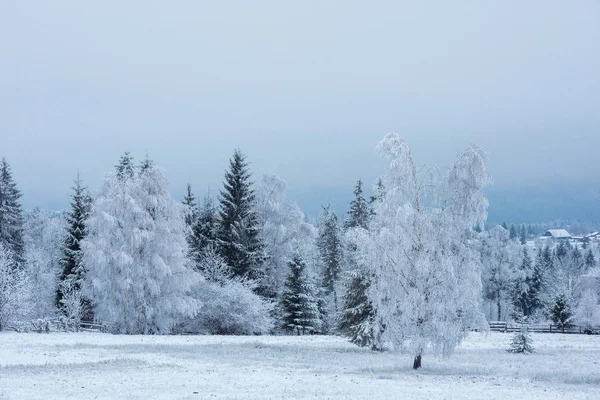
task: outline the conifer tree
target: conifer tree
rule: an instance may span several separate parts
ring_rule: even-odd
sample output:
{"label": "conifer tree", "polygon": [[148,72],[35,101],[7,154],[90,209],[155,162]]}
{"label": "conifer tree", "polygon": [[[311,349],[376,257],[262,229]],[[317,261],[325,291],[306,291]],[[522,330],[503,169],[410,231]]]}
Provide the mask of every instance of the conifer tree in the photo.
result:
{"label": "conifer tree", "polygon": [[362,181],[359,179],[356,186],[354,191],[355,197],[350,204],[350,209],[348,212],[348,219],[344,223],[344,228],[347,229],[351,228],[360,227],[367,230],[370,214],[369,206],[363,195],[362,185]]}
{"label": "conifer tree", "polygon": [[23,225],[24,221],[20,201],[21,193],[13,179],[11,168],[4,157],[0,162],[0,242],[11,255],[15,268],[23,269],[24,263],[24,255]]}
{"label": "conifer tree", "polygon": [[199,213],[195,229],[195,234],[198,241],[198,248],[201,252],[208,247],[216,244],[218,237],[218,218],[215,205],[212,197],[209,192],[204,198],[202,206]]}
{"label": "conifer tree", "polygon": [[362,269],[358,268],[350,272],[350,278],[347,282],[338,329],[348,337],[351,343],[355,344],[361,347],[368,347],[374,350],[381,350],[381,345],[379,338],[381,333],[381,329],[380,325],[376,323],[376,317],[371,300],[367,296],[369,284],[369,280]]}
{"label": "conifer tree", "polygon": [[536,279],[531,259],[526,248],[523,251],[523,259],[515,275],[513,301],[515,315],[521,314],[525,317],[530,317],[538,305],[537,293],[534,288],[534,284]]}
{"label": "conifer tree", "polygon": [[527,236],[526,229],[524,225],[521,225],[519,231],[519,239],[521,244],[524,245],[527,241]]}
{"label": "conifer tree", "polygon": [[338,307],[337,302],[337,290],[336,285],[339,279],[342,267],[343,257],[343,247],[341,232],[336,214],[330,210],[330,206],[323,207],[323,212],[319,229],[319,235],[317,243],[322,264],[323,264],[323,280],[322,285],[327,295],[333,295],[334,309],[337,312]]}
{"label": "conifer tree", "polygon": [[518,237],[518,233],[516,228],[514,224],[511,224],[509,231],[509,237],[511,240],[519,238]]}
{"label": "conifer tree", "polygon": [[198,207],[195,196],[192,192],[191,185],[189,182],[186,189],[186,195],[183,200],[182,203],[188,207],[189,211],[185,218],[186,226],[191,229],[195,223],[198,216]]}
{"label": "conifer tree", "polygon": [[200,261],[199,239],[197,233],[197,227],[199,215],[198,206],[194,194],[192,193],[191,184],[187,183],[186,194],[182,202],[186,208],[185,220],[186,228],[186,237],[188,244],[188,258],[195,264],[196,268]]}
{"label": "conifer tree", "polygon": [[135,167],[133,164],[133,158],[129,152],[125,152],[123,156],[120,157],[119,163],[115,166],[116,170],[116,178],[120,181],[124,181],[132,179],[135,177]]}
{"label": "conifer tree", "polygon": [[550,310],[550,318],[564,334],[565,329],[572,326],[573,314],[569,301],[566,295],[561,294],[556,297],[552,306]]}
{"label": "conifer tree", "polygon": [[318,301],[315,295],[315,289],[310,283],[306,273],[306,265],[301,255],[297,252],[288,264],[290,269],[290,273],[286,281],[284,291],[282,295],[283,321],[283,328],[291,333],[296,332],[298,335],[308,333],[319,331],[321,327],[321,322]]}
{"label": "conifer tree", "polygon": [[532,353],[535,351],[532,345],[533,341],[529,332],[527,321],[527,317],[523,316],[521,313],[517,313],[516,319],[520,325],[520,329],[513,337],[511,342],[510,347],[507,351],[511,353]]}
{"label": "conifer tree", "polygon": [[218,236],[218,243],[221,255],[231,270],[233,277],[245,278],[253,280],[258,284],[257,293],[269,298],[273,293],[267,282],[268,278],[264,271],[266,256],[260,233],[258,217],[255,208],[255,196],[252,187],[251,176],[245,156],[237,149],[230,161],[229,169],[225,175],[224,187],[220,194],[220,202]]}
{"label": "conifer tree", "polygon": [[588,270],[589,270],[595,267],[596,263],[594,255],[592,249],[590,248],[586,254],[585,259],[585,269]]}
{"label": "conifer tree", "polygon": [[[89,216],[91,204],[91,198],[86,188],[81,180],[78,173],[72,189],[73,191],[71,205],[71,210],[66,214],[67,232],[62,248],[63,257],[60,262],[62,269],[59,279],[59,284],[57,290],[55,303],[57,308],[64,312],[65,310],[63,302],[64,291],[71,293],[80,291],[83,277],[85,273],[85,268],[83,264],[81,244],[87,233],[87,220]],[[91,318],[91,307],[88,300],[82,299],[84,306],[84,317]]]}
{"label": "conifer tree", "polygon": [[371,216],[375,214],[375,210],[374,209],[377,202],[382,200],[384,196],[385,190],[384,183],[383,185],[383,181],[380,177],[377,182],[373,188],[373,192],[369,200],[369,204]]}
{"label": "conifer tree", "polygon": [[352,343],[362,347],[369,347],[375,350],[380,348],[379,337],[379,327],[375,323],[375,314],[372,303],[367,295],[370,280],[365,267],[359,264],[357,254],[360,250],[354,240],[352,240],[354,234],[353,229],[368,229],[368,221],[374,215],[373,206],[381,198],[383,191],[383,185],[380,178],[374,191],[376,193],[371,199],[371,204],[365,204],[365,208],[353,206],[361,203],[360,180],[355,191],[356,198],[351,204],[350,219],[346,221],[346,235],[351,238],[347,240],[347,261],[350,269],[345,284],[345,290],[338,325],[338,330],[347,336]]}

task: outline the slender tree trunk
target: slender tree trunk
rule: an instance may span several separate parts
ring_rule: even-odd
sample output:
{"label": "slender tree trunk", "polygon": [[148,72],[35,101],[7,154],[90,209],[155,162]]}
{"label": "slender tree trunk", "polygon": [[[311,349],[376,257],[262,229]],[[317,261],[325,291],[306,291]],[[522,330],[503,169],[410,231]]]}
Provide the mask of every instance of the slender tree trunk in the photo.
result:
{"label": "slender tree trunk", "polygon": [[421,368],[421,353],[414,358],[413,366],[413,370],[414,368],[415,370]]}
{"label": "slender tree trunk", "polygon": [[501,302],[500,291],[498,291],[497,294],[497,321],[500,321],[502,317],[501,310],[502,310],[501,306]]}

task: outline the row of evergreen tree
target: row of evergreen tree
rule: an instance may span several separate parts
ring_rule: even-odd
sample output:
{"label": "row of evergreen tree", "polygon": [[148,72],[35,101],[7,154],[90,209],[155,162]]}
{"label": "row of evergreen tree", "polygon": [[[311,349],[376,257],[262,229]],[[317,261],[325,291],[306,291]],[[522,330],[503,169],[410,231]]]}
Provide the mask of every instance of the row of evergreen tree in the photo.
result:
{"label": "row of evergreen tree", "polygon": [[[208,193],[199,206],[190,184],[183,202],[186,246],[186,267],[200,274],[206,281],[244,283],[238,288],[249,288],[264,303],[270,305],[269,314],[277,320],[273,328],[298,333],[323,333],[333,330],[340,330],[356,336],[355,329],[368,313],[364,289],[365,277],[346,265],[344,230],[355,227],[367,227],[375,197],[368,202],[363,195],[362,182],[358,181],[347,219],[341,223],[330,207],[324,207],[317,229],[310,224],[295,205],[281,214],[294,216],[292,221],[278,227],[274,238],[280,240],[281,230],[304,223],[304,238],[299,234],[294,235],[285,243],[290,250],[277,255],[277,245],[268,248],[268,221],[273,211],[260,213],[248,163],[241,151],[236,151],[231,159],[217,203]],[[54,259],[59,251],[60,258],[46,267],[51,277],[45,284],[54,282],[53,304],[58,314],[76,324],[81,320],[101,320],[118,308],[116,304],[110,304],[110,311],[101,311],[112,298],[127,297],[127,292],[117,293],[118,279],[140,279],[123,271],[124,266],[112,265],[116,270],[109,273],[110,263],[116,264],[121,243],[116,236],[127,233],[134,235],[133,230],[125,231],[123,225],[140,223],[126,213],[127,205],[122,202],[116,205],[120,210],[107,206],[111,199],[132,194],[126,188],[143,179],[148,180],[148,193],[167,190],[158,178],[148,178],[155,169],[148,157],[136,166],[130,154],[125,152],[116,166],[114,175],[94,199],[78,175],[72,190],[70,209],[59,218],[64,225],[58,245],[54,236],[50,247],[61,247],[40,256]],[[26,268],[29,257],[24,240],[25,220],[20,201],[20,194],[7,162],[4,158],[0,166],[0,245],[6,250],[4,258],[13,277],[29,274],[32,279],[35,274]],[[98,221],[100,211],[117,219],[116,227],[110,231],[108,221]],[[147,196],[138,200],[155,206],[162,201]],[[103,286],[115,292],[101,295],[98,288]],[[145,223],[159,224],[160,217],[155,216]],[[129,319],[140,310],[137,306],[127,314]],[[276,271],[276,263],[285,265],[284,272]],[[174,237],[160,238],[173,246]],[[3,297],[9,297],[12,293],[3,287]],[[123,329],[128,333],[135,333],[136,329]],[[91,223],[93,239],[89,238]],[[116,257],[109,262],[106,257]],[[275,180],[275,187],[282,184]],[[152,251],[140,247],[140,251]]]}
{"label": "row of evergreen tree", "polygon": [[[384,328],[373,303],[371,286],[375,278],[371,266],[365,265],[364,250],[354,236],[360,231],[368,232],[386,188],[379,179],[369,199],[364,195],[362,182],[358,180],[346,218],[342,220],[326,205],[315,226],[309,222],[296,205],[283,202],[285,183],[276,177],[265,177],[256,189],[245,155],[235,150],[216,203],[208,193],[199,205],[190,184],[180,210],[171,199],[164,176],[147,157],[137,167],[128,152],[119,160],[114,173],[93,199],[78,175],[74,185],[70,208],[64,215],[65,230],[60,243],[59,267],[55,272],[53,304],[58,313],[75,325],[81,320],[96,320],[112,326],[114,331],[132,333],[191,331],[215,333],[257,333],[281,330],[300,334],[336,332],[348,336],[353,343],[375,349],[382,348],[380,338]],[[590,247],[584,255],[579,248],[564,242],[538,249],[534,263],[524,243],[534,234],[524,226],[505,226],[474,233],[472,240],[479,243],[483,269],[482,279],[485,299],[496,307],[497,319],[505,319],[508,308],[512,316],[536,317],[573,314],[570,310],[598,300],[580,290],[581,277],[596,265],[594,250]],[[13,275],[12,281],[6,277],[2,297],[11,297],[7,287],[15,286],[17,275],[27,275],[28,254],[24,232],[24,218],[19,199],[21,195],[13,179],[8,163],[3,158],[0,168],[0,243]],[[0,309],[0,330],[8,320]],[[123,242],[135,248],[134,252],[123,251]]]}

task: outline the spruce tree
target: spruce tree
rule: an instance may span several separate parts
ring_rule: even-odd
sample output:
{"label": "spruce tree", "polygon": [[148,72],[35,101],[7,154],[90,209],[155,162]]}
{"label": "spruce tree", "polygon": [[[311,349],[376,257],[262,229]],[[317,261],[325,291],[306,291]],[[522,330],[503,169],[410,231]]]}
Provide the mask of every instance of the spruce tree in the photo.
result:
{"label": "spruce tree", "polygon": [[380,326],[376,323],[376,318],[372,303],[367,295],[369,283],[369,279],[361,269],[356,269],[350,273],[350,278],[346,285],[346,291],[344,297],[341,314],[338,326],[338,330],[348,337],[351,342],[361,347],[368,347],[374,350],[381,350],[381,345],[379,339],[381,332]]}
{"label": "spruce tree", "polygon": [[532,282],[533,272],[532,262],[530,257],[526,248],[523,250],[523,259],[517,271],[516,271],[513,290],[513,302],[515,315],[521,314],[525,317],[529,317],[533,312],[535,307],[536,301],[530,288]]}
{"label": "spruce tree", "polygon": [[197,266],[200,260],[200,256],[197,233],[196,231],[199,214],[198,206],[195,197],[192,192],[191,184],[187,183],[186,194],[182,202],[186,206],[185,225],[186,223],[187,233],[186,237],[188,244],[188,256],[193,263]]}
{"label": "spruce tree", "polygon": [[319,331],[321,327],[321,323],[318,300],[315,295],[315,289],[310,283],[306,273],[306,265],[300,254],[296,253],[288,264],[290,269],[290,273],[285,283],[285,288],[282,295],[283,323],[283,328],[290,332],[300,334],[310,333]]}
{"label": "spruce tree", "polygon": [[594,255],[592,250],[590,247],[587,252],[585,258],[585,267],[586,271],[591,269],[595,267],[596,263]]}
{"label": "spruce tree", "polygon": [[[55,303],[57,308],[65,314],[65,308],[63,303],[63,299],[65,292],[71,293],[80,291],[85,269],[82,259],[82,254],[81,243],[87,233],[87,220],[89,216],[91,204],[91,198],[86,188],[81,181],[79,174],[77,174],[77,178],[74,183],[71,204],[71,210],[66,214],[67,232],[62,248],[63,255],[60,262],[62,269],[59,279],[59,284],[57,289]],[[84,317],[91,319],[91,308],[88,300],[83,299],[84,305]]]}
{"label": "spruce tree", "polygon": [[268,278],[264,272],[264,266],[266,258],[264,247],[260,233],[259,222],[255,207],[255,196],[252,187],[251,176],[245,156],[237,149],[230,161],[229,169],[225,175],[224,187],[220,194],[220,202],[218,236],[218,243],[221,255],[231,270],[233,277],[248,278],[258,283],[257,293],[269,298],[273,293],[268,283]]}
{"label": "spruce tree", "polygon": [[521,225],[519,231],[519,239],[521,244],[524,245],[526,244],[527,240],[527,236],[526,229],[524,225]]}
{"label": "spruce tree", "polygon": [[374,208],[377,202],[382,200],[385,192],[385,189],[382,178],[379,178],[376,184],[373,188],[373,192],[369,200],[370,213],[373,215],[375,214]]}
{"label": "spruce tree", "polygon": [[511,240],[519,238],[518,237],[518,233],[516,228],[514,224],[511,224],[509,231],[509,237]]}
{"label": "spruce tree", "polygon": [[344,228],[346,229],[358,227],[365,229],[367,229],[370,215],[369,205],[363,195],[362,185],[362,181],[359,179],[355,188],[354,192],[355,198],[351,201],[350,205],[350,209],[348,212],[348,219],[344,223]]}
{"label": "spruce tree", "polygon": [[212,197],[209,192],[204,198],[202,207],[200,209],[195,229],[195,234],[198,240],[198,247],[201,252],[209,246],[214,246],[218,238],[218,218],[216,208]]}
{"label": "spruce tree", "polygon": [[565,329],[572,326],[573,313],[570,305],[566,295],[560,294],[555,298],[554,303],[549,311],[551,319],[563,333]]}
{"label": "spruce tree", "polygon": [[520,329],[513,337],[508,350],[507,351],[511,353],[532,353],[535,351],[532,345],[533,341],[529,332],[527,321],[527,317],[523,316],[522,314],[518,314],[516,317],[517,322],[520,324]]}
{"label": "spruce tree", "polygon": [[15,267],[21,269],[24,265],[25,250],[23,236],[23,227],[24,221],[20,201],[21,193],[13,179],[11,169],[5,158],[0,161],[0,242],[11,255],[12,262]]}
{"label": "spruce tree", "polygon": [[333,295],[334,308],[337,312],[337,294],[336,285],[339,279],[342,267],[343,255],[341,232],[336,214],[330,210],[330,206],[323,207],[323,211],[317,244],[323,268],[323,280],[322,285],[327,295]]}
{"label": "spruce tree", "polygon": [[133,179],[135,176],[135,167],[133,163],[133,158],[129,152],[125,152],[123,156],[120,157],[119,163],[115,166],[116,170],[116,178],[122,182]]}

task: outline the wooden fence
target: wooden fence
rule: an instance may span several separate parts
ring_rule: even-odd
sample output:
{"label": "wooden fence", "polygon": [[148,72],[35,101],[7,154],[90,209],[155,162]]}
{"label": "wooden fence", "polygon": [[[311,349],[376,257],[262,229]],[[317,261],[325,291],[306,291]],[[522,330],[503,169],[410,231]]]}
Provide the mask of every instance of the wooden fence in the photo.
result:
{"label": "wooden fence", "polygon": [[[570,327],[562,329],[552,324],[529,324],[527,329],[531,332],[544,333],[554,333],[577,334],[600,334],[600,326],[596,326],[591,328],[574,325]],[[493,321],[489,322],[490,330],[498,332],[515,332],[520,331],[521,328],[519,324],[515,323],[508,323],[505,321]]]}

